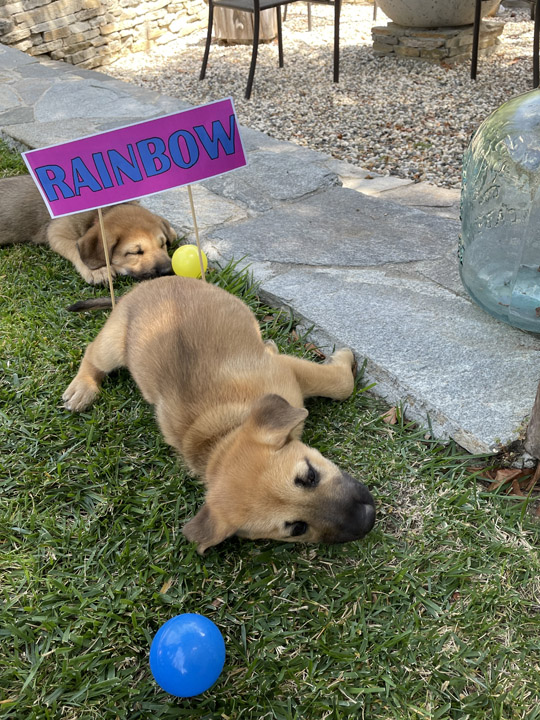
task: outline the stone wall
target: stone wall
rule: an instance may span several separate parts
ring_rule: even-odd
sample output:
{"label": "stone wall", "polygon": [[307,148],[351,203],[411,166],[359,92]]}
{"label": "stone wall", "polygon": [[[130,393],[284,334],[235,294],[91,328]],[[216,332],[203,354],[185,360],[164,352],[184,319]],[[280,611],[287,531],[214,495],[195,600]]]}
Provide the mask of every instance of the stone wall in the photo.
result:
{"label": "stone wall", "polygon": [[0,42],[33,55],[47,55],[56,60],[64,60],[72,64],[88,68],[97,67],[112,61],[127,51],[135,52],[148,49],[155,44],[165,44],[207,25],[207,8],[203,0],[0,0]]}

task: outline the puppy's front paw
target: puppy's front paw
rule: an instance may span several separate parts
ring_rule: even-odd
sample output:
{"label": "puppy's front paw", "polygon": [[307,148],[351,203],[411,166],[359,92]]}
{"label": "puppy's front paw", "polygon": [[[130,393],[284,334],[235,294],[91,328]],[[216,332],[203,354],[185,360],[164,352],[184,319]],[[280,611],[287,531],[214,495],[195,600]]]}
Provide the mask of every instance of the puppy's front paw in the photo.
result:
{"label": "puppy's front paw", "polygon": [[[106,266],[99,268],[95,270],[91,270],[85,266],[81,270],[81,274],[84,280],[89,284],[93,285],[108,284],[108,274]],[[111,278],[114,280],[116,273],[113,267],[111,265]]]}
{"label": "puppy's front paw", "polygon": [[73,412],[80,412],[86,409],[93,401],[99,392],[99,387],[95,382],[89,379],[87,380],[76,377],[67,388],[62,397],[63,402],[66,409]]}

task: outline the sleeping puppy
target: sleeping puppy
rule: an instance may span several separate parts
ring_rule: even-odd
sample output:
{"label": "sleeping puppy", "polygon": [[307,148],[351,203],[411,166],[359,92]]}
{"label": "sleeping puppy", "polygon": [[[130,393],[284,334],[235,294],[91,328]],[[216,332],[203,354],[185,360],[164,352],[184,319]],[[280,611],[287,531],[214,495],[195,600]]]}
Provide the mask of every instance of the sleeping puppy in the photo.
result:
{"label": "sleeping puppy", "polygon": [[[96,338],[88,347],[77,374],[62,397],[67,410],[83,411],[95,400],[104,376],[120,366],[128,367],[144,398],[154,406],[157,422],[167,443],[181,453],[193,471],[200,475],[207,489],[205,503],[182,531],[201,553],[233,535],[252,539],[265,538],[287,541],[342,542],[360,539],[372,529],[375,518],[374,501],[368,489],[300,439],[308,412],[303,406],[303,399],[317,395],[341,401],[351,395],[354,385],[354,356],[348,348],[338,350],[323,364],[280,354],[274,345],[264,344],[255,318],[243,301],[204,281],[171,276],[143,283],[122,297]],[[108,299],[79,302],[70,309],[87,309],[108,305]]]}
{"label": "sleeping puppy", "polygon": [[[0,246],[17,243],[49,244],[50,248],[71,262],[86,282],[96,284],[107,282],[107,271],[97,211],[88,211],[51,220],[50,216],[38,190],[30,176],[24,175],[0,180]],[[171,273],[171,262],[166,246],[175,239],[176,234],[167,221],[135,203],[126,203],[102,209],[112,275],[128,275],[137,279],[145,279]]]}

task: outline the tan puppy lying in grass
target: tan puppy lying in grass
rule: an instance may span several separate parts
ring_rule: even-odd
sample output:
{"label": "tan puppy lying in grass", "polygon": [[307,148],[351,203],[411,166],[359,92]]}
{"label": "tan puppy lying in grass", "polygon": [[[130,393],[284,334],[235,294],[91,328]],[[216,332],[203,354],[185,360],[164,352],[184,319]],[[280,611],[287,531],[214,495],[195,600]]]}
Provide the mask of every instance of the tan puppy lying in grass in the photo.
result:
{"label": "tan puppy lying in grass", "polygon": [[[106,263],[96,209],[51,220],[50,216],[38,190],[29,175],[0,179],[0,246],[18,243],[48,244],[51,249],[70,261],[85,281],[91,284],[107,283]],[[137,279],[145,279],[171,273],[171,263],[166,246],[175,239],[176,234],[167,221],[135,203],[127,203],[105,208],[103,212],[105,231],[110,258],[112,275],[128,275]]]}
{"label": "tan puppy lying in grass", "polygon": [[[353,354],[348,348],[336,351],[327,363],[321,364],[278,353],[275,346],[263,343],[255,316],[243,302],[221,289],[200,280],[172,277],[143,283],[121,298],[100,333],[87,349],[79,371],[63,395],[66,409],[82,412],[96,399],[104,375],[123,365],[129,369],[145,399],[154,406],[157,420],[165,440],[181,454],[193,470],[200,475],[207,489],[205,504],[184,527],[185,536],[196,543],[200,553],[233,535],[254,539],[342,542],[360,539],[372,529],[375,518],[374,501],[367,488],[299,439],[308,413],[302,402],[313,395],[343,400],[353,392]],[[80,302],[72,309],[84,309],[104,305],[99,301]]]}

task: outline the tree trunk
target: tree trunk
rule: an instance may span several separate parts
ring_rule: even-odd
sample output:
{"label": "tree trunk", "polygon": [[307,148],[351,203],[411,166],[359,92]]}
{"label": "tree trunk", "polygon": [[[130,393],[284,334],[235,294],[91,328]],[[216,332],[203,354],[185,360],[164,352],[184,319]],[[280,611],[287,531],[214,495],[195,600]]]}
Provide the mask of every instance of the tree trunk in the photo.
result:
{"label": "tree trunk", "polygon": [[525,443],[525,448],[527,452],[535,458],[540,459],[540,383],[539,383],[536,396],[532,410],[530,420],[527,427]]}
{"label": "tree trunk", "polygon": [[[216,39],[225,41],[236,44],[250,44],[253,39],[253,30],[254,14],[227,8],[216,7],[214,19],[214,34]],[[275,7],[261,12],[260,42],[267,42],[273,40],[277,34],[276,12]]]}

